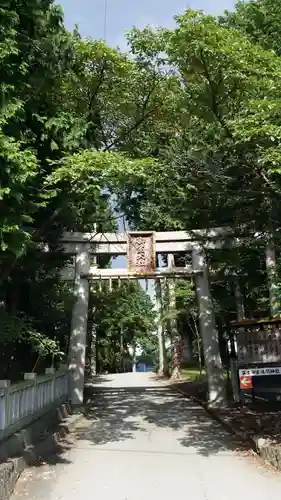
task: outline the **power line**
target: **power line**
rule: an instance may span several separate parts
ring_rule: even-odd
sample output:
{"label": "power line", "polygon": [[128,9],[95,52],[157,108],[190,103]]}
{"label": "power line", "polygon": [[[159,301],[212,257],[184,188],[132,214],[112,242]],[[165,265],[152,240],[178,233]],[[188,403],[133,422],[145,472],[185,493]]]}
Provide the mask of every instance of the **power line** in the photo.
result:
{"label": "power line", "polygon": [[104,0],[104,27],[103,38],[106,43],[107,37],[107,22],[108,6],[108,0]]}

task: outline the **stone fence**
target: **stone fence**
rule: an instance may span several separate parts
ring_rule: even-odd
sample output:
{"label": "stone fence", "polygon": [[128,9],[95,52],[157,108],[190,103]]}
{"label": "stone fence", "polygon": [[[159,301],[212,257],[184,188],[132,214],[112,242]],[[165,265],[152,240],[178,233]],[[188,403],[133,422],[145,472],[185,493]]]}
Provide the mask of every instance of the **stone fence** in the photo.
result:
{"label": "stone fence", "polygon": [[24,428],[56,406],[68,401],[69,385],[69,372],[65,367],[56,372],[50,367],[43,376],[37,376],[33,373],[26,373],[23,381],[12,385],[9,380],[0,380],[0,441],[8,437]]}

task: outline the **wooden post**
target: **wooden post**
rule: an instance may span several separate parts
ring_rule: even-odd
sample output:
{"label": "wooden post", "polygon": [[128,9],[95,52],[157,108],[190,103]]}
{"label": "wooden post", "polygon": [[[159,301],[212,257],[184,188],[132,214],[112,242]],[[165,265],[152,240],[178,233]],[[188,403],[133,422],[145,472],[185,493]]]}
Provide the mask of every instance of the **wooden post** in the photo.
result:
{"label": "wooden post", "polygon": [[233,398],[235,402],[239,403],[240,401],[240,394],[238,376],[238,366],[237,359],[235,358],[231,358],[230,361],[231,378],[231,382],[233,394]]}

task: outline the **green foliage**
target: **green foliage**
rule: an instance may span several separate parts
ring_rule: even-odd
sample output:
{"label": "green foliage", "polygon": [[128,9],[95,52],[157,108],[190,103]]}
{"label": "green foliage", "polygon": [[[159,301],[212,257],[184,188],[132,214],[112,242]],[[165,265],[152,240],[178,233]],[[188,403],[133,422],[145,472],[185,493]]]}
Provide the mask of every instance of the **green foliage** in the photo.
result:
{"label": "green foliage", "polygon": [[[30,238],[31,228],[37,213],[44,204],[42,185],[38,184],[41,169],[46,160],[46,151],[42,158],[42,147],[45,142],[43,126],[48,120],[48,95],[58,76],[58,68],[62,69],[62,63],[55,55],[61,56],[66,49],[64,40],[67,36],[62,24],[61,12],[51,0],[43,3],[40,8],[35,0],[14,3],[6,0],[0,10],[1,30],[0,36],[1,56],[0,63],[1,67],[0,138],[0,152],[1,168],[0,181],[1,189],[0,193],[1,215],[0,223],[1,229],[1,250],[13,254],[17,257],[23,253]],[[40,191],[35,193],[34,188],[36,184]]]}
{"label": "green foliage", "polygon": [[62,359],[64,353],[60,351],[60,348],[58,342],[35,330],[32,322],[22,317],[9,315],[5,310],[1,310],[0,315],[0,326],[1,330],[0,343],[4,350],[7,345],[13,343],[21,344],[22,343],[30,345],[33,351],[41,358],[49,356]]}
{"label": "green foliage", "polygon": [[[124,206],[129,205],[129,216],[132,223],[142,227],[145,219],[151,227],[167,228],[192,228],[228,224],[234,226],[245,224],[259,227],[261,222],[268,225],[265,206],[272,195],[264,196],[264,191],[271,191],[272,187],[265,179],[266,173],[259,166],[269,160],[270,147],[275,144],[277,132],[273,133],[272,126],[261,127],[258,121],[264,120],[264,113],[257,113],[258,108],[263,111],[267,104],[265,96],[274,94],[279,72],[279,59],[273,54],[250,42],[247,37],[235,30],[220,26],[216,18],[189,10],[182,16],[178,16],[176,30],[147,30],[140,32],[134,30],[132,38],[133,48],[138,57],[150,61],[158,60],[157,70],[163,74],[162,64],[170,66],[181,85],[181,90],[176,96],[178,112],[175,117],[173,134],[161,155],[161,162],[165,167],[159,166],[145,181],[138,184],[139,189],[128,188],[125,194]],[[150,54],[151,38],[159,53]],[[268,108],[274,103],[269,98]],[[249,206],[248,199],[255,200]],[[249,128],[249,120],[254,121]]]}
{"label": "green foliage", "polygon": [[[177,112],[174,116],[174,132],[157,157],[160,161],[155,169],[133,186],[127,182],[120,205],[127,214],[131,225],[140,229],[153,228],[157,230],[186,229],[220,226],[230,226],[239,231],[246,228],[246,233],[252,229],[274,232],[279,225],[280,215],[279,100],[280,60],[273,51],[269,34],[268,43],[261,40],[260,45],[246,30],[206,15],[188,10],[184,15],[176,17],[177,25],[175,30],[154,29],[132,30],[129,38],[134,56],[163,76],[167,67],[173,72],[173,76],[180,82],[180,91],[175,95]],[[246,241],[238,255],[230,251],[227,256],[214,251],[209,257],[211,266],[220,259],[221,280],[212,286],[218,322],[223,329],[235,316],[234,283],[222,276],[227,270],[240,269],[245,276],[239,280],[246,305],[246,315],[251,316],[268,315],[268,297],[264,266],[264,248],[253,250],[251,243]],[[260,2],[240,4],[242,13],[254,8],[268,8],[268,35],[271,27],[270,9],[274,2]],[[275,238],[276,249],[280,249],[280,240]],[[249,22],[254,29],[252,18]]]}
{"label": "green foliage", "polygon": [[70,116],[70,122],[79,126],[70,134],[79,135],[79,141],[73,142],[76,149],[80,145],[86,148],[93,148],[97,150],[117,150],[127,151],[133,156],[151,156],[157,152],[168,136],[168,129],[172,129],[175,110],[175,95],[179,88],[178,81],[168,75],[164,78],[152,67],[134,59],[116,49],[109,48],[104,42],[77,39],[75,46],[76,52],[74,69],[65,77],[63,89],[65,97],[65,116]]}
{"label": "green foliage", "polygon": [[251,40],[267,49],[272,49],[280,56],[281,52],[280,38],[281,34],[281,27],[280,23],[281,19],[281,4],[280,0],[251,0],[247,2],[237,1],[234,12],[230,12],[226,11],[224,16],[219,17],[221,24],[237,29],[246,34],[249,38]]}
{"label": "green foliage", "polygon": [[92,288],[94,306],[93,317],[97,339],[98,361],[98,367],[99,371],[107,370],[114,371],[122,366],[122,359],[131,357],[130,350],[137,347],[141,349],[144,354],[148,355],[154,352],[154,343],[152,338],[154,329],[154,321],[153,306],[149,297],[140,286],[138,282],[122,282],[119,288],[116,283],[111,292],[107,288],[106,284],[99,291],[96,286]]}
{"label": "green foliage", "polygon": [[[51,0],[3,1],[0,10],[0,265],[0,292],[6,317],[0,339],[12,356],[25,357],[35,350],[42,356],[67,350],[71,307],[73,299],[71,287],[60,282],[60,271],[66,262],[58,247],[62,231],[92,231],[95,223],[98,231],[117,230],[117,217],[125,218],[131,228],[162,230],[192,229],[217,226],[230,226],[239,231],[260,230],[274,232],[277,251],[281,244],[275,230],[280,224],[281,207],[280,56],[280,0],[254,0],[238,3],[235,11],[218,18],[188,9],[183,15],[177,16],[175,29],[132,29],[128,36],[130,56],[99,41],[82,39],[77,31],[71,35],[64,27],[61,9]],[[155,355],[157,348],[156,338],[151,336],[154,325],[151,304],[138,287],[126,284],[111,293],[97,293],[94,298],[95,322],[100,344],[100,361],[103,366],[119,363],[121,354],[120,329],[122,325],[125,354],[132,342],[138,344],[146,355]],[[267,314],[267,298],[262,249],[256,252],[248,240],[238,252],[212,252],[208,256],[211,265],[218,270],[220,280],[212,286],[218,324],[223,328],[235,317],[234,283],[224,277],[225,271],[233,268],[241,271],[240,285],[247,304],[247,315]],[[167,321],[175,318],[196,337],[197,318],[193,287],[186,283],[179,283],[176,288],[177,312],[168,311]],[[14,352],[22,337],[34,350]],[[43,245],[48,245],[50,252],[41,252]],[[15,335],[17,327],[25,336]]]}
{"label": "green foliage", "polygon": [[[64,198],[44,187],[45,180],[50,171],[50,161],[62,156],[63,152],[53,151],[53,132],[49,126],[49,121],[60,112],[59,97],[62,78],[73,60],[72,37],[64,28],[61,9],[49,0],[40,3],[36,0],[16,1],[5,0],[0,9],[0,64],[1,68],[0,101],[0,237],[1,253],[0,292],[6,318],[0,337],[5,344],[2,362],[7,377],[18,375],[26,369],[30,370],[36,360],[34,356],[58,355],[61,351],[59,343],[65,348],[66,327],[68,333],[69,323],[60,329],[59,321],[53,326],[59,315],[53,315],[54,310],[58,311],[63,300],[63,293],[53,293],[57,285],[60,268],[64,265],[65,259],[54,259],[46,265],[46,254],[38,254],[36,248],[43,241],[56,251],[55,241],[59,236],[62,226],[68,223]],[[43,287],[42,273],[46,281]],[[43,304],[49,308],[44,311]],[[13,333],[13,328],[19,331]]]}

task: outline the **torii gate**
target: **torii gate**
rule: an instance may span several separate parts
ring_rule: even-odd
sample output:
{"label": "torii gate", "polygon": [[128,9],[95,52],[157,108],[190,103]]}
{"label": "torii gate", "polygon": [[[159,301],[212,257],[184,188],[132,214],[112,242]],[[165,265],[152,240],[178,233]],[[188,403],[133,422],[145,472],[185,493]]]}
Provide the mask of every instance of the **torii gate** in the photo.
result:
{"label": "torii gate", "polygon": [[[74,281],[74,289],[76,300],[73,308],[69,352],[69,367],[71,375],[71,401],[74,406],[81,406],[83,402],[85,359],[89,293],[89,280],[155,279],[157,283],[164,278],[171,278],[194,277],[196,286],[199,314],[200,331],[204,347],[206,367],[209,384],[209,401],[222,402],[225,396],[225,390],[218,341],[218,333],[216,327],[209,282],[209,275],[206,257],[205,248],[217,249],[225,247],[227,239],[231,246],[241,244],[241,240],[233,237],[233,232],[227,228],[219,228],[204,230],[195,230],[189,233],[184,231],[166,232],[147,232],[143,231],[122,233],[65,233],[62,242],[65,253],[75,255],[75,263],[64,270],[62,279]],[[163,254],[172,255],[181,252],[192,252],[192,266],[156,268],[156,254]],[[127,256],[128,269],[98,269],[96,265],[91,265],[91,257],[99,254],[118,255]]]}

